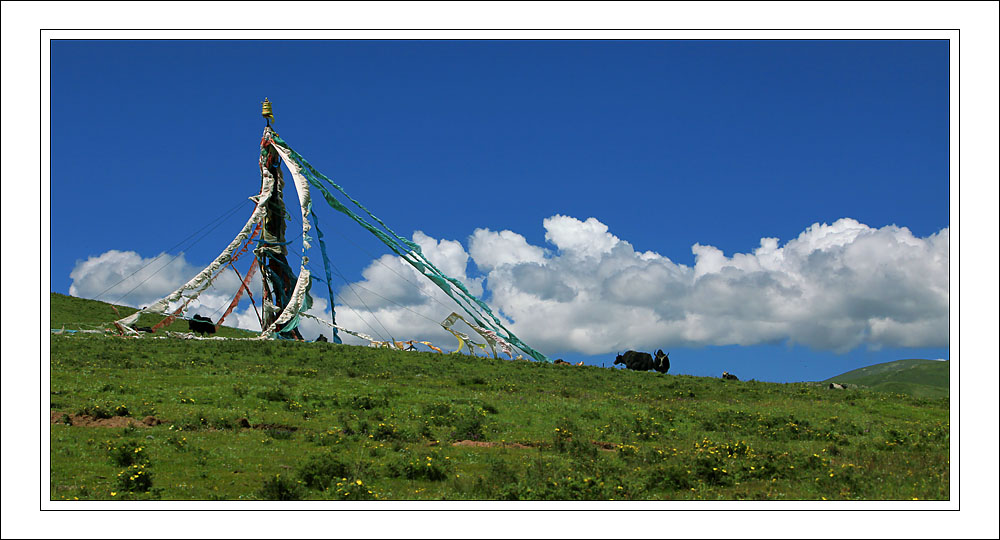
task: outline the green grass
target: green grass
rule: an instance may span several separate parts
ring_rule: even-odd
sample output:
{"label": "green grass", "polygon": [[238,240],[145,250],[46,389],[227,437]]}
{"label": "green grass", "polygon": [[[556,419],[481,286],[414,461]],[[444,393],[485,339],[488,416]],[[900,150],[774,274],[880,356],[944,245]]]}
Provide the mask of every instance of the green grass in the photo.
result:
{"label": "green grass", "polygon": [[[112,321],[134,314],[138,309],[125,306],[113,306],[107,303],[73,297],[56,293],[50,293],[50,327],[55,330],[89,330],[113,328]],[[222,326],[215,335],[223,337],[254,337],[256,333],[240,329]],[[163,315],[143,314],[135,325],[152,327],[163,319]],[[189,332],[188,323],[184,320],[176,320],[159,331]],[[212,320],[218,319],[216,314]]]}
{"label": "green grass", "polygon": [[950,362],[919,359],[906,359],[873,365],[847,372],[821,382],[826,383],[835,382],[853,384],[872,390],[905,394],[917,397],[930,398],[945,398],[949,396],[950,386]]}
{"label": "green grass", "polygon": [[[51,499],[273,500],[441,500],[694,500],[945,499],[949,498],[949,401],[867,390],[829,391],[810,383],[780,384],[566,366],[418,352],[399,352],[333,344],[278,341],[199,341],[74,334],[51,336],[51,410],[71,414],[97,410],[125,412],[130,418],[156,417],[165,423],[151,427],[107,428],[51,424]],[[101,319],[75,318],[83,326],[108,320],[102,309],[72,298],[81,313],[93,308]],[[55,310],[65,299],[53,297],[53,322],[72,318]],[[465,439],[493,446],[452,445]]]}

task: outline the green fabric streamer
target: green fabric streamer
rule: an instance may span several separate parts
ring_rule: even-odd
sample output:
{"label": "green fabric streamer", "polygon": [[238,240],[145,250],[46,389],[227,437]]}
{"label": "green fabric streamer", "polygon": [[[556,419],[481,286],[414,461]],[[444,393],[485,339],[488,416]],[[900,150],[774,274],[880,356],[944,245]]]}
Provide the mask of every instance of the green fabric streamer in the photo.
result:
{"label": "green fabric streamer", "polygon": [[[381,220],[348,194],[343,188],[315,169],[299,154],[292,149],[283,139],[274,134],[272,141],[286,150],[299,168],[301,173],[313,187],[317,188],[331,207],[349,217],[373,234],[395,253],[433,282],[454,300],[478,325],[492,330],[533,358],[538,361],[553,362],[547,356],[527,345],[504,326],[485,303],[475,296],[459,281],[444,274],[424,257],[419,245],[398,235]],[[382,228],[377,227],[347,207],[322,183],[323,181],[342,194]]]}

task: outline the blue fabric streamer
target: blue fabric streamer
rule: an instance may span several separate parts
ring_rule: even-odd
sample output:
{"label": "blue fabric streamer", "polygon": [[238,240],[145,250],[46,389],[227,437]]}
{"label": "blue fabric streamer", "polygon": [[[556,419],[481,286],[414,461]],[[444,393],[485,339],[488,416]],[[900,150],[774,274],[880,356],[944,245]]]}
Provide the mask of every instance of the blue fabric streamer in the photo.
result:
{"label": "blue fabric streamer", "polygon": [[[325,282],[328,288],[329,300],[331,311],[331,323],[336,325],[334,302],[333,303],[334,295],[332,291],[331,266],[327,252],[323,234],[318,224],[318,218],[315,213],[310,209],[310,213],[314,222],[313,224],[316,231],[320,246],[321,253],[323,260],[326,277]],[[333,342],[339,344],[343,343],[338,334],[337,328],[332,327],[333,337]]]}
{"label": "blue fabric streamer", "polygon": [[[539,361],[552,362],[547,356],[527,345],[505,327],[485,303],[470,293],[461,282],[444,274],[424,257],[419,245],[400,236],[358,202],[347,194],[343,188],[312,167],[302,156],[289,147],[286,142],[274,133],[272,141],[286,150],[308,182],[322,193],[325,199],[332,208],[347,215],[360,225],[367,229],[404,260],[437,285],[447,294],[480,326],[494,330],[512,344]],[[346,197],[382,227],[386,232],[382,231],[348,208],[342,203],[319,181],[324,181]],[[486,321],[483,312],[493,321]]]}

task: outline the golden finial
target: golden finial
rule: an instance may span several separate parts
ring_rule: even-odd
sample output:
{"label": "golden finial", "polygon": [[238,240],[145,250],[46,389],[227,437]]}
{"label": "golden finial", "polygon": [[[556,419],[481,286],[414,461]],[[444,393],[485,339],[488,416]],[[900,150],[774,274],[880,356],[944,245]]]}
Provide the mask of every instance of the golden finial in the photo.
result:
{"label": "golden finial", "polygon": [[268,126],[272,120],[274,122],[274,118],[272,108],[272,103],[266,97],[262,104],[262,111],[261,113],[264,118],[268,120]]}

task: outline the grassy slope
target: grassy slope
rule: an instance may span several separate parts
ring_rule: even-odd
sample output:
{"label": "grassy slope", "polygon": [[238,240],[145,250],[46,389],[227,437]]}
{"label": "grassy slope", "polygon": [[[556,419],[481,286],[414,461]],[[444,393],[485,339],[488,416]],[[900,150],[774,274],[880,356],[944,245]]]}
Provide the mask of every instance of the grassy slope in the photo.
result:
{"label": "grassy slope", "polygon": [[919,397],[934,398],[949,397],[950,362],[918,359],[905,359],[866,367],[847,372],[821,382],[826,383],[835,382],[861,385],[871,390],[903,393]]}
{"label": "grassy slope", "polygon": [[[51,410],[70,414],[114,410],[137,419],[150,414],[167,422],[151,428],[95,428],[52,424],[50,497],[61,499],[364,499],[947,499],[950,475],[948,401],[869,391],[832,392],[808,383],[782,384],[633,372],[425,353],[407,353],[322,343],[181,340],[76,334],[51,336]],[[107,318],[91,319],[75,314],[91,307],[53,295],[53,320],[93,326]],[[129,460],[139,461],[152,486],[147,490],[131,479],[139,469],[127,469]],[[495,443],[494,447],[453,446],[464,438]],[[71,302],[79,309],[74,313],[55,311]],[[242,419],[255,428],[240,428]]]}
{"label": "grassy slope", "polygon": [[[125,306],[115,306],[102,302],[78,298],[57,293],[50,293],[50,325],[52,329],[65,329],[69,330],[113,328],[112,321],[135,313],[137,309]],[[252,337],[255,333],[240,329],[222,326],[216,335],[224,337]],[[145,314],[140,317],[137,326],[152,326],[158,323],[163,319],[163,315]],[[187,322],[183,320],[176,320],[161,330],[184,332],[189,331]]]}

